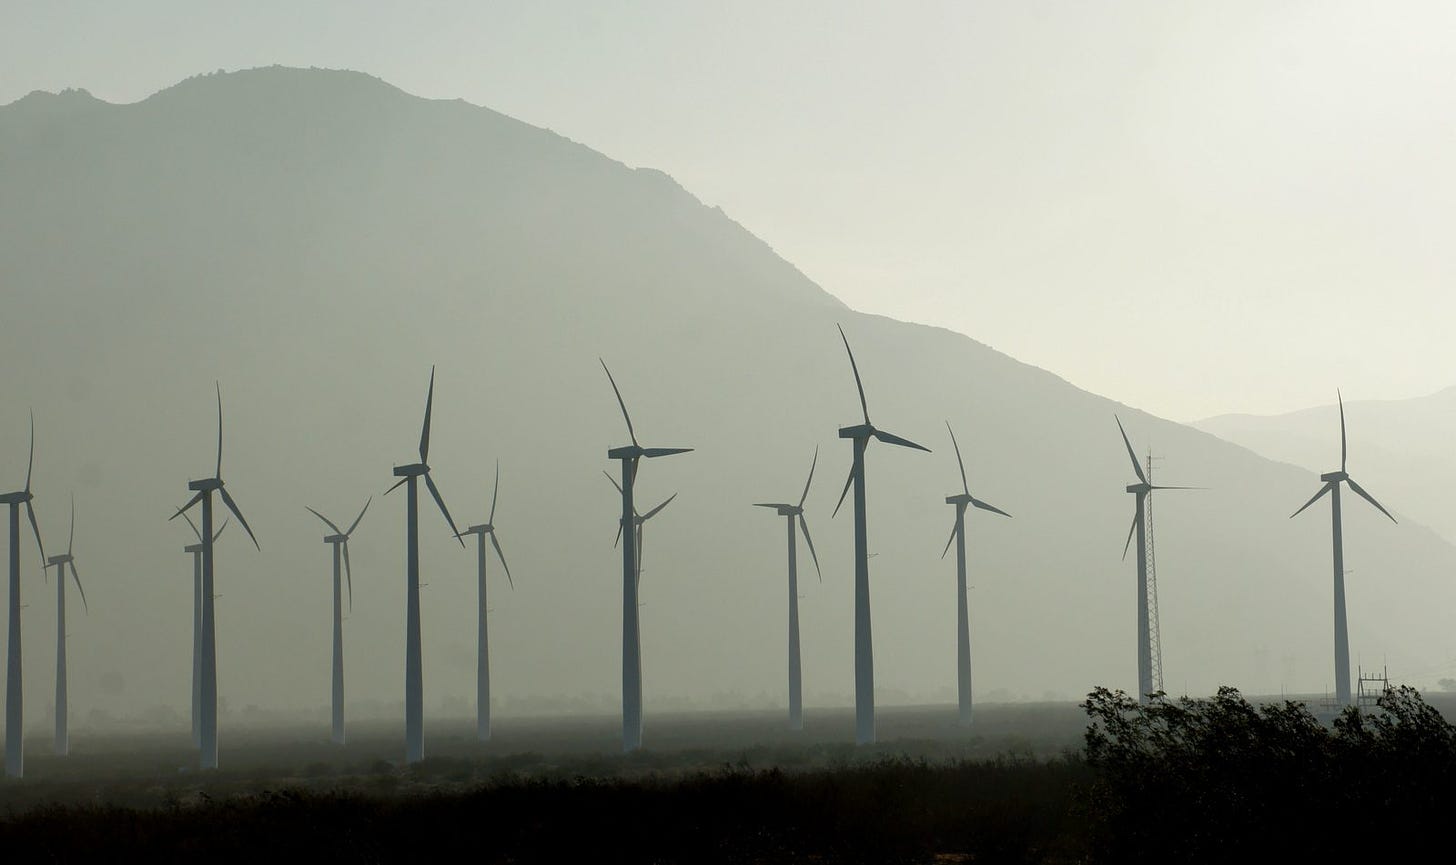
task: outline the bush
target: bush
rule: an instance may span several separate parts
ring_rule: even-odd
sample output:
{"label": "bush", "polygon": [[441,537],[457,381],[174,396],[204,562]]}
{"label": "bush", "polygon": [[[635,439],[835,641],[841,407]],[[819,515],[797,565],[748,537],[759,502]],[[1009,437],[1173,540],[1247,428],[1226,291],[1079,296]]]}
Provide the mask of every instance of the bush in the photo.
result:
{"label": "bush", "polygon": [[1386,692],[1371,714],[1349,706],[1327,727],[1297,701],[1253,706],[1234,688],[1222,687],[1212,699],[1157,699],[1144,706],[1121,691],[1093,690],[1083,705],[1091,721],[1085,735],[1087,761],[1097,775],[1083,802],[1089,821],[1089,845],[1099,861],[1221,862],[1370,854],[1387,856],[1440,826],[1456,801],[1456,729],[1409,687]]}

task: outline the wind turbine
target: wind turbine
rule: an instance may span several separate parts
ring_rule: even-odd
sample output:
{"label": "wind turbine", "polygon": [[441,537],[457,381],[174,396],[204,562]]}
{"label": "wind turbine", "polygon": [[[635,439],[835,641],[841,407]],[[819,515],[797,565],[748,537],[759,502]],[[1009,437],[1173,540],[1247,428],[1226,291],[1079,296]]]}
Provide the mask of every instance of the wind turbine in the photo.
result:
{"label": "wind turbine", "polygon": [[972,683],[967,597],[965,534],[965,516],[968,505],[1010,518],[1008,513],[988,503],[975,498],[970,494],[962,457],[952,429],[947,421],[947,428],[953,443],[963,484],[963,493],[946,497],[945,502],[955,506],[956,512],[952,533],[942,554],[943,559],[954,541],[957,549],[957,608],[958,624],[957,645],[959,717],[962,726],[971,726],[973,716]]}
{"label": "wind turbine", "polygon": [[9,505],[9,612],[6,690],[6,723],[5,727],[6,747],[5,770],[8,777],[23,777],[23,693],[20,616],[21,607],[20,590],[20,543],[19,516],[20,506],[24,505],[43,563],[46,558],[32,504],[31,481],[34,451],[34,421],[32,412],[31,418],[30,449],[24,490],[0,495],[0,504]]}
{"label": "wind turbine", "polygon": [[803,512],[803,508],[817,463],[818,448],[816,446],[809,474],[798,504],[776,503],[758,503],[754,506],[775,509],[778,515],[787,518],[788,568],[788,657],[789,725],[792,730],[803,730],[801,668],[797,577],[797,549],[796,520],[808,546],[821,582],[822,575]]}
{"label": "wind turbine", "polygon": [[839,437],[853,440],[853,461],[850,474],[833,515],[837,515],[852,485],[854,489],[855,537],[855,660],[856,744],[872,744],[875,740],[875,724],[873,650],[870,606],[866,511],[865,452],[870,439],[874,438],[884,443],[929,452],[928,448],[906,439],[878,429],[871,423],[861,378],[846,336],[840,326],[840,333],[850,360],[863,412],[863,424],[839,428]]}
{"label": "wind turbine", "polygon": [[1148,568],[1146,534],[1146,506],[1149,494],[1155,490],[1187,490],[1195,487],[1153,485],[1137,459],[1120,419],[1114,416],[1139,483],[1126,486],[1126,492],[1135,495],[1135,512],[1123,553],[1124,559],[1135,534],[1137,541],[1137,650],[1138,696],[1141,703],[1149,702],[1154,691],[1153,660],[1148,587]]}
{"label": "wind turbine", "polygon": [[385,495],[404,484],[407,492],[406,547],[407,554],[406,589],[406,664],[405,674],[406,759],[409,764],[423,760],[423,705],[419,594],[420,584],[418,538],[418,479],[423,476],[427,488],[449,525],[451,531],[464,546],[457,529],[430,474],[430,468],[427,463],[432,410],[434,371],[432,367],[419,449],[419,463],[393,467],[393,474],[401,479],[388,489]]}
{"label": "wind turbine", "polygon": [[504,569],[510,586],[513,591],[513,581],[494,527],[494,516],[498,500],[499,482],[499,464],[497,460],[495,480],[489,517],[486,523],[468,527],[461,535],[476,535],[478,548],[478,646],[477,669],[477,736],[480,741],[489,741],[491,734],[491,710],[487,612],[486,541],[488,537]]}
{"label": "wind turbine", "polygon": [[[634,505],[634,525],[636,548],[636,578],[639,585],[642,568],[642,554],[644,534],[643,528],[645,523],[659,513],[677,497],[675,493],[644,515],[637,512]],[[603,472],[604,476],[610,481],[620,495],[623,489],[608,473]],[[619,546],[622,535],[622,526],[620,521],[618,531],[614,544],[614,549]]]}
{"label": "wind turbine", "polygon": [[1337,392],[1339,403],[1341,434],[1341,467],[1339,471],[1325,473],[1320,476],[1325,485],[1290,517],[1296,516],[1326,494],[1331,496],[1334,597],[1334,654],[1337,702],[1341,705],[1349,705],[1351,700],[1349,649],[1345,596],[1340,483],[1348,483],[1352,491],[1372,505],[1395,523],[1396,519],[1346,472],[1347,442],[1342,396]]}
{"label": "wind turbine", "polygon": [[307,510],[321,520],[333,530],[334,534],[325,537],[324,542],[332,545],[333,563],[333,643],[332,666],[332,740],[339,745],[345,744],[344,715],[342,605],[341,564],[342,557],[343,573],[348,583],[349,606],[352,610],[352,578],[347,543],[373,500],[371,496],[347,531],[342,530],[333,522],[311,507],[306,506]]}
{"label": "wind turbine", "polygon": [[202,663],[199,735],[200,745],[200,769],[214,769],[218,767],[216,650],[215,613],[213,506],[212,493],[218,493],[227,509],[238,519],[257,549],[261,549],[252,530],[225,486],[221,474],[223,426],[219,384],[217,390],[218,416],[218,443],[216,469],[213,477],[189,482],[188,489],[196,492],[195,496],[169,519],[183,515],[195,505],[201,503],[202,571]]}
{"label": "wind turbine", "polygon": [[[626,542],[622,544],[623,558],[623,666],[622,670],[623,730],[623,751],[631,751],[642,747],[642,689],[638,597],[637,532],[625,532]],[[604,370],[608,376],[627,425],[632,444],[608,449],[608,458],[621,461],[622,479],[620,486],[622,502],[621,526],[634,525],[636,513],[633,502],[634,483],[639,461],[643,457],[654,458],[690,452],[692,448],[643,448],[637,441],[632,423],[619,390],[605,363],[601,361]]]}
{"label": "wind turbine", "polygon": [[68,565],[83,604],[83,610],[90,611],[74,563],[73,547],[75,520],[74,498],[72,498],[70,531],[67,553],[47,558],[47,566],[57,567],[57,651],[56,658],[54,754],[65,757],[69,753],[68,722],[66,633],[66,607],[65,576]]}
{"label": "wind turbine", "polygon": [[[184,547],[184,551],[193,555],[193,634],[191,712],[191,727],[193,747],[201,747],[201,690],[202,668],[202,613],[203,609],[202,592],[202,555],[204,546],[200,532],[189,516],[183,516],[199,542]],[[221,526],[213,536],[214,543],[224,531],[228,522],[226,517]]]}

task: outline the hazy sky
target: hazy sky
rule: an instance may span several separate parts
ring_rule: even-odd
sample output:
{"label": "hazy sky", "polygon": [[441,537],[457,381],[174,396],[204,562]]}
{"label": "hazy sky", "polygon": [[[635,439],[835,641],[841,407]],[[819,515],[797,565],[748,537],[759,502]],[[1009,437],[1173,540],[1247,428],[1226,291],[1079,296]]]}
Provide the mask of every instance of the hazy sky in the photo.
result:
{"label": "hazy sky", "polygon": [[35,90],[80,86],[109,101],[136,101],[193,73],[274,64],[358,68],[422,96],[466,99],[566,135],[632,165],[657,166],[758,234],[824,287],[859,309],[953,328],[1098,392],[1178,420],[1231,411],[1275,412],[1329,400],[1337,384],[1358,398],[1414,396],[1456,383],[1456,352],[1446,330],[1456,317],[1449,230],[1456,182],[1456,8],[1444,3],[1084,2],[928,3],[562,3],[0,2],[0,104]]}

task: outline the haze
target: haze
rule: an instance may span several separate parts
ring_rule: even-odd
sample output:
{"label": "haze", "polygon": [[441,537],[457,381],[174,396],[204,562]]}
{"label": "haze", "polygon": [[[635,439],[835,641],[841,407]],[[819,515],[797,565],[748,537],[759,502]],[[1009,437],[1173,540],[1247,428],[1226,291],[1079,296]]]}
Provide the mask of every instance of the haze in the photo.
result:
{"label": "haze", "polygon": [[1456,312],[1450,286],[1456,271],[1438,236],[1451,219],[1455,9],[1435,1],[1390,7],[1348,2],[1173,4],[1154,2],[910,3],[432,3],[423,8],[377,3],[62,4],[6,0],[0,32],[0,105],[35,89],[85,88],[107,101],[133,102],[198,72],[274,64],[359,69],[423,96],[464,99],[561,133],[625,162],[665,170],[710,205],[720,205],[812,278],[855,308],[956,329],[1097,392],[1185,421],[1228,412],[1278,412],[1329,402],[1337,385],[1356,398],[1410,398],[1446,387],[1456,353],[1441,324]]}
{"label": "haze", "polygon": [[[1329,528],[1325,512],[1286,519],[1315,489],[1311,471],[1338,465],[1338,427],[1301,439],[1312,453],[1255,452],[1170,420],[1328,404],[1337,384],[1364,400],[1428,393],[1449,386],[1449,263],[1436,240],[1454,179],[1442,101],[1455,68],[1437,6],[1375,21],[1345,6],[1225,6],[1197,13],[1154,4],[913,7],[912,11],[752,6],[709,12],[659,5],[530,8],[437,4],[418,15],[362,6],[6,7],[0,44],[0,369],[6,370],[0,488],[24,477],[27,406],[37,415],[36,501],[49,548],[62,543],[69,494],[78,497],[77,549],[92,613],[70,618],[74,717],[186,718],[191,536],[167,517],[213,460],[213,383],[220,380],[228,415],[227,481],[258,532],[262,554],[227,536],[218,555],[219,678],[231,711],[323,713],[328,698],[329,554],[307,504],[341,520],[377,496],[352,545],[356,606],[345,626],[351,715],[397,715],[402,675],[402,502],[377,497],[414,453],[430,365],[438,365],[431,465],[459,525],[484,521],[496,459],[503,473],[498,525],[517,589],[492,584],[493,686],[503,713],[615,710],[621,581],[606,449],[627,439],[598,357],[610,362],[644,441],[698,449],[641,471],[642,502],[680,495],[648,530],[642,610],[647,713],[673,706],[780,706],[783,688],[783,525],[750,503],[796,497],[816,444],[820,466],[807,505],[825,575],[821,586],[800,561],[806,704],[847,706],[851,687],[850,525],[829,516],[850,460],[835,430],[859,416],[836,323],[853,339],[876,423],[932,446],[934,454],[875,452],[869,470],[877,677],[881,703],[947,702],[954,697],[953,563],[940,559],[959,482],[944,421],[960,435],[973,492],[1016,516],[968,522],[978,699],[1076,699],[1092,685],[1133,686],[1133,572],[1119,557],[1132,509],[1116,412],[1139,450],[1156,448],[1159,479],[1211,488],[1156,500],[1164,659],[1170,691],[1325,692],[1329,681]],[[1452,516],[1375,471],[1376,406],[1351,407],[1351,469],[1402,521],[1350,506],[1345,517],[1353,655],[1424,688],[1451,674]],[[428,509],[421,514],[426,715],[468,714],[473,685],[474,563]],[[53,602],[24,549],[28,718],[44,718]]]}

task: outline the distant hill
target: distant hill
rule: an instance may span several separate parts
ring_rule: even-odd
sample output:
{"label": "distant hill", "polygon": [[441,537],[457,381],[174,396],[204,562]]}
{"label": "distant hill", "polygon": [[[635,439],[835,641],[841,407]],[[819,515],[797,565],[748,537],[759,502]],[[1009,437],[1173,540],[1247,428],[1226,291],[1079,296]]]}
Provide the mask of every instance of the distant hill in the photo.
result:
{"label": "distant hill", "polygon": [[[1346,402],[1350,470],[1383,504],[1400,509],[1433,527],[1449,541],[1456,541],[1456,429],[1456,386],[1424,397],[1402,400],[1360,400]],[[1339,407],[1333,403],[1276,416],[1225,415],[1198,422],[1193,425],[1268,457],[1320,472],[1339,467]]]}
{"label": "distant hill", "polygon": [[[695,453],[643,465],[643,498],[680,497],[650,527],[642,581],[648,744],[653,706],[773,704],[784,699],[785,588],[782,524],[750,503],[797,495],[816,444],[822,452],[808,509],[825,577],[802,584],[806,701],[846,704],[852,691],[851,525],[847,513],[829,519],[850,459],[836,428],[857,421],[859,405],[835,324],[853,340],[875,422],[936,449],[929,455],[875,445],[868,458],[877,678],[882,703],[954,699],[954,564],[940,559],[959,482],[943,421],[956,424],[974,492],[1016,516],[970,520],[973,650],[979,699],[1076,698],[1094,684],[1134,684],[1134,567],[1119,558],[1131,515],[1130,472],[1112,415],[1160,455],[1159,478],[1210,490],[1157,496],[1155,507],[1165,666],[1169,690],[1324,691],[1331,679],[1328,523],[1286,517],[1316,486],[1313,474],[1082,390],[954,332],[854,313],[748,231],[656,170],[632,168],[555,134],[463,102],[419,99],[361,73],[273,68],[196,77],[133,105],[104,104],[79,91],[32,95],[0,109],[0,365],[6,374],[0,429],[0,485],[23,477],[27,407],[36,407],[38,507],[52,548],[63,542],[68,495],[77,494],[76,550],[92,609],[71,622],[72,704],[116,715],[187,703],[190,590],[186,528],[165,519],[213,459],[213,379],[221,379],[228,423],[224,473],[263,543],[259,555],[232,529],[219,550],[219,680],[234,723],[278,709],[321,709],[328,684],[328,551],[305,503],[341,520],[376,495],[353,546],[355,605],[346,626],[348,694],[360,711],[392,712],[402,693],[403,500],[380,498],[393,464],[414,461],[429,365],[439,364],[431,463],[459,523],[483,520],[496,459],[502,464],[498,524],[517,588],[492,583],[494,685],[503,712],[612,708],[619,692],[620,588],[615,494],[600,472],[626,433],[597,357],[611,363],[644,443],[695,446]],[[1411,519],[1396,527],[1356,508],[1347,519],[1353,654],[1408,681],[1433,682],[1454,651],[1447,611],[1456,603],[1456,549]],[[422,514],[426,715],[468,712],[473,679],[473,561],[429,510]],[[27,547],[25,635],[31,717],[48,705],[54,601]],[[1369,487],[1402,514],[1409,499],[1368,471]],[[1357,448],[1351,466],[1360,471],[1375,455]],[[1357,437],[1371,429],[1358,410],[1350,421]]]}

